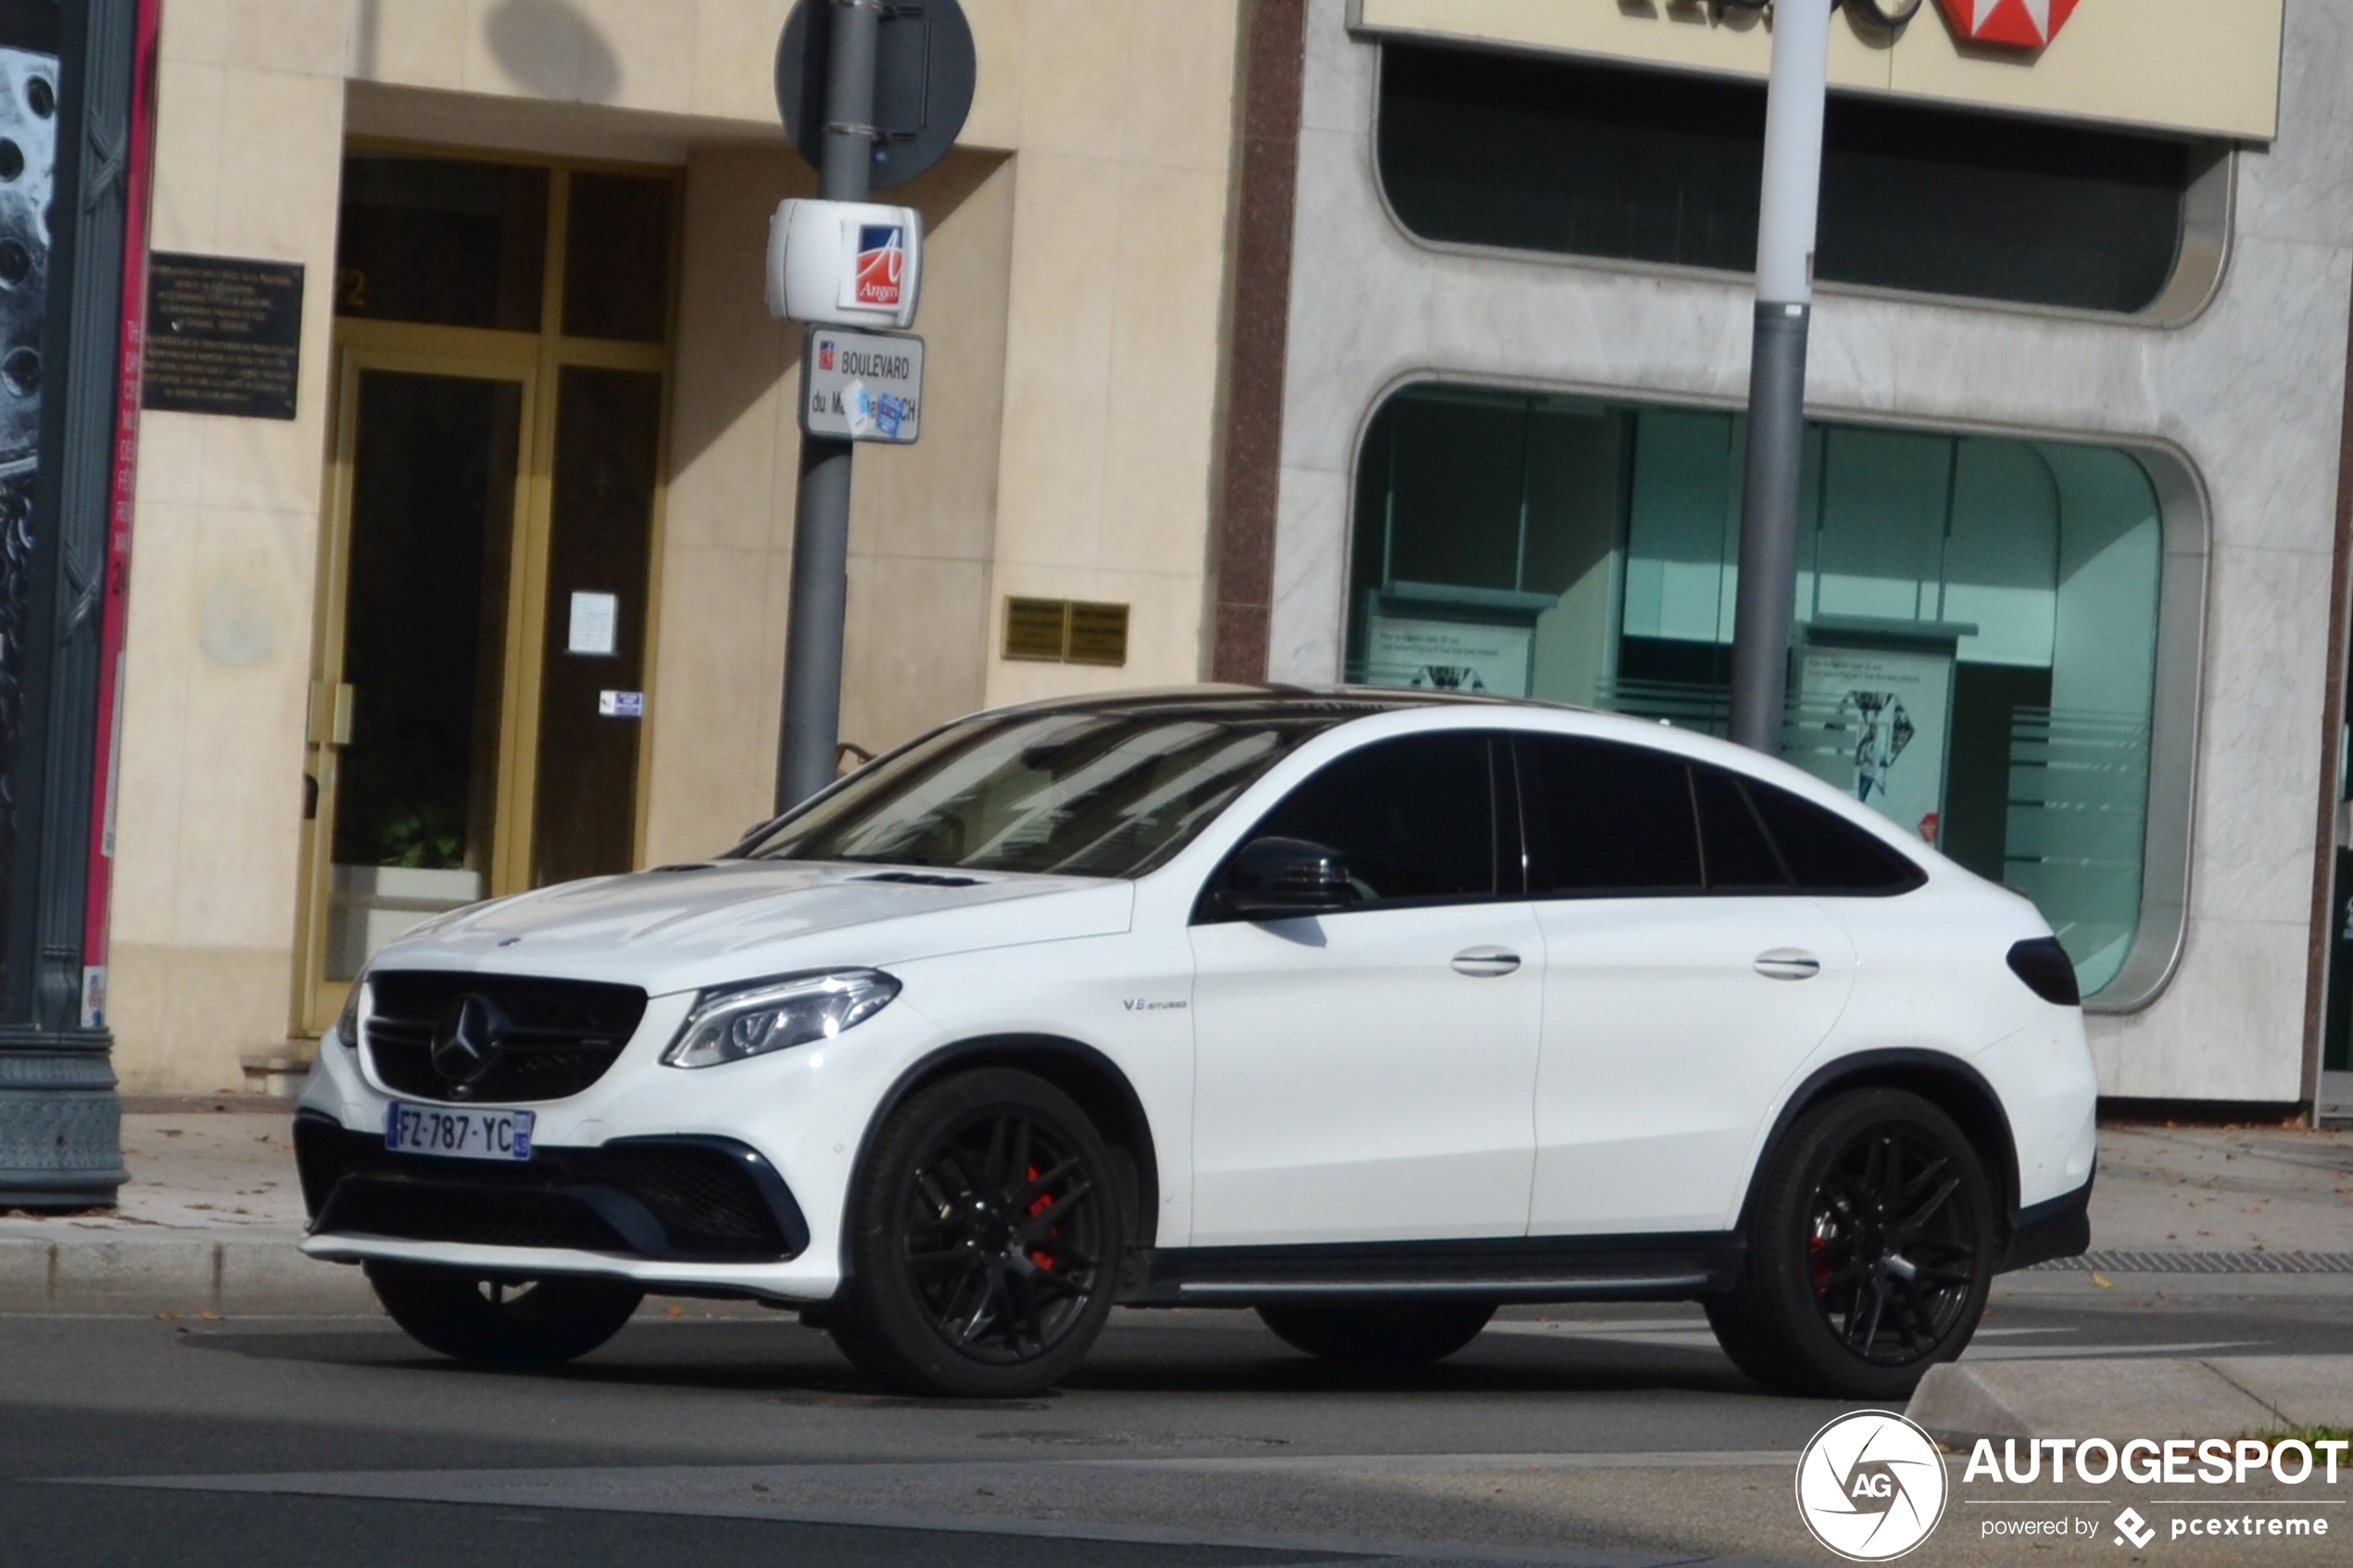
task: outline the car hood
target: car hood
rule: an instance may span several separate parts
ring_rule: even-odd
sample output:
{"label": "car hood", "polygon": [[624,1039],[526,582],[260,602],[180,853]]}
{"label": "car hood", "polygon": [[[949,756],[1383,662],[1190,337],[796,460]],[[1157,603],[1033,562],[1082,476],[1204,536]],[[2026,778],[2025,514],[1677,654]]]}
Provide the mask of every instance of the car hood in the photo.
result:
{"label": "car hood", "polygon": [[1126,881],[988,872],[938,872],[861,864],[723,860],[566,884],[461,909],[422,925],[378,952],[371,964],[614,981],[639,985],[656,995],[804,969],[849,964],[877,966],[980,949],[1115,934],[1129,928],[1134,887]]}

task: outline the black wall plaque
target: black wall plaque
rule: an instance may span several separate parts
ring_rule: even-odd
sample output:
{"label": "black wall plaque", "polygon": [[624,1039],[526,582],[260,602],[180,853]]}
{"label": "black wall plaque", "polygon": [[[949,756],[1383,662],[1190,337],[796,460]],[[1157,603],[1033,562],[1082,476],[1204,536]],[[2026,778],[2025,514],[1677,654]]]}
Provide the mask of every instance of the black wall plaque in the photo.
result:
{"label": "black wall plaque", "polygon": [[303,283],[302,265],[160,252],[150,257],[148,319],[142,405],[145,409],[292,420],[296,416]]}

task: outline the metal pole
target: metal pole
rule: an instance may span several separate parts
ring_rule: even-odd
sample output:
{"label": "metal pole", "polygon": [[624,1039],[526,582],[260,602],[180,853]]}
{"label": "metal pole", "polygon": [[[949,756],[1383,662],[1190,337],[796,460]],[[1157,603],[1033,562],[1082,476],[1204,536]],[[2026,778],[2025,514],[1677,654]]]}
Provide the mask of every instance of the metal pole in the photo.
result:
{"label": "metal pole", "polygon": [[[836,775],[847,584],[848,539],[854,443],[804,434],[801,442],[790,605],[774,807],[781,814],[827,786]],[[825,132],[821,164],[821,196],[825,200],[863,201],[870,195],[878,33],[883,11],[881,0],[816,0],[831,6],[826,76]]]}
{"label": "metal pole", "polygon": [[1780,754],[1793,621],[1804,423],[1805,384],[1819,190],[1831,0],[1780,0],[1775,4],[1760,210],[1756,296],[1730,702],[1730,736],[1735,742],[1772,756]]}

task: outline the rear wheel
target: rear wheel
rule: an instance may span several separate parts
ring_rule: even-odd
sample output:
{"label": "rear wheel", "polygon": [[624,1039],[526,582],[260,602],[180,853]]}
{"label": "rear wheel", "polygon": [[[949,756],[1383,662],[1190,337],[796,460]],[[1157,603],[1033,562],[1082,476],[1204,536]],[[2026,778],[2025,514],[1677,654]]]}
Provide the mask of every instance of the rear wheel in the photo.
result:
{"label": "rear wheel", "polygon": [[497,1280],[446,1267],[378,1261],[364,1265],[368,1279],[389,1316],[417,1342],[441,1354],[472,1363],[518,1367],[553,1365],[587,1354],[616,1335],[642,1302],[643,1291],[613,1281],[559,1276],[519,1282]]}
{"label": "rear wheel", "polygon": [[1464,1348],[1481,1332],[1496,1310],[1493,1303],[1418,1303],[1370,1306],[1268,1305],[1256,1309],[1269,1330],[1293,1348],[1323,1359],[1365,1367],[1410,1367],[1436,1362]]}
{"label": "rear wheel", "polygon": [[1067,1096],[1034,1074],[992,1068],[950,1078],[917,1092],[878,1128],[852,1202],[846,1251],[849,1276],[825,1321],[839,1348],[867,1375],[901,1391],[953,1397],[1013,1397],[1039,1391],[1076,1368],[1107,1320],[1124,1241],[1122,1206],[1111,1154],[1085,1113]]}
{"label": "rear wheel", "polygon": [[1843,1096],[1802,1116],[1772,1155],[1756,1190],[1747,1225],[1745,1264],[1733,1292],[1707,1302],[1708,1319],[1725,1350],[1749,1377],[1779,1392],[1866,1399],[1907,1398],[1930,1366],[1959,1357],[1982,1315],[1995,1260],[1993,1193],[1975,1150],[1953,1122],[1927,1100],[1902,1091],[1871,1088]]}

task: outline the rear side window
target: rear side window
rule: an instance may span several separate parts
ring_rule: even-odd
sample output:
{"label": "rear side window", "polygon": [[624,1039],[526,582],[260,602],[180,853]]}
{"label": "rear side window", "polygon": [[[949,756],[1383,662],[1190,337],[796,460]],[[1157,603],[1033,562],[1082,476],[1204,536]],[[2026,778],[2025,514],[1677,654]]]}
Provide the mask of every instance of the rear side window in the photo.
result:
{"label": "rear side window", "polygon": [[1365,905],[1491,897],[1496,894],[1496,815],[1489,742],[1484,734],[1452,733],[1404,737],[1373,744],[1338,759],[1301,784],[1256,825],[1250,837],[1280,836],[1306,840],[1340,852]]}
{"label": "rear side window", "polygon": [[1516,743],[1532,895],[1621,895],[1698,892],[1704,884],[1689,772],[1680,759],[1634,746],[1577,737],[1523,737]]}
{"label": "rear side window", "polygon": [[1913,862],[1872,834],[1825,809],[1770,784],[1751,779],[1743,781],[1743,788],[1778,847],[1798,889],[1807,892],[1841,895],[1885,895],[1909,891],[1924,883],[1926,877]]}

